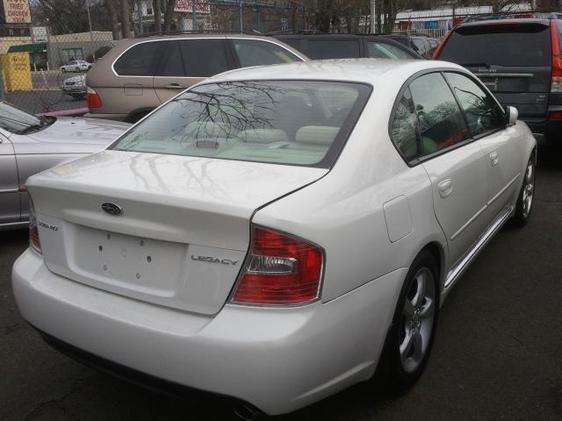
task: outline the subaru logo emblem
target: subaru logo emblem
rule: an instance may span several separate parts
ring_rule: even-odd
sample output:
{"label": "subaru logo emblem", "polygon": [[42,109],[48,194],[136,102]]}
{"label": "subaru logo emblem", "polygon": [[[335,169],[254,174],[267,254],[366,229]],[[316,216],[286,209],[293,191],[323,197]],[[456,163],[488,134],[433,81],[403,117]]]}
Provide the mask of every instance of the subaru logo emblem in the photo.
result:
{"label": "subaru logo emblem", "polygon": [[101,205],[102,210],[109,214],[113,216],[118,216],[122,214],[123,213],[123,209],[118,205],[114,203],[108,202],[106,202]]}

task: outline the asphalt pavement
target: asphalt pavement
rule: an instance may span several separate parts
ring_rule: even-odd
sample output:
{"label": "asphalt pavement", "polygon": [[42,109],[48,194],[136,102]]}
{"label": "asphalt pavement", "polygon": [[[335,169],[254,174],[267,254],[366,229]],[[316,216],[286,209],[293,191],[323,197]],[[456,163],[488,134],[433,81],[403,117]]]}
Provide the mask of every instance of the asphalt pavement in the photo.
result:
{"label": "asphalt pavement", "polygon": [[[425,373],[418,384],[406,395],[398,398],[387,395],[382,387],[367,383],[358,385],[296,413],[274,419],[284,421],[335,420],[562,420],[562,163],[562,152],[559,159],[552,151],[541,151],[535,206],[530,223],[524,229],[504,228],[489,245],[459,282],[443,307],[432,356]],[[0,232],[0,420],[12,421],[189,420],[228,420],[233,418],[231,407],[213,398],[172,399],[86,368],[49,348],[19,316],[13,297],[10,282],[11,264],[27,245],[26,232]]]}

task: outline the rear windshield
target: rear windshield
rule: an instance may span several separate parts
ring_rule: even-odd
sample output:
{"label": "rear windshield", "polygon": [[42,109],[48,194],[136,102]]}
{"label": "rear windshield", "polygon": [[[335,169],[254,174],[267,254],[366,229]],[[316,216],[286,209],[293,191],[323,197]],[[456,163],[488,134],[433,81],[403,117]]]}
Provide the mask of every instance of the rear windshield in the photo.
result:
{"label": "rear windshield", "polygon": [[549,66],[551,62],[550,41],[550,32],[548,27],[538,24],[522,24],[516,25],[496,24],[460,28],[452,33],[438,59],[454,62],[466,66],[487,66],[491,65],[510,66]]}
{"label": "rear windshield", "polygon": [[369,86],[355,83],[308,81],[293,81],[250,81],[211,83],[198,86],[173,99],[124,135],[111,148],[117,150],[179,155],[330,168],[335,161],[367,100],[371,90]]}

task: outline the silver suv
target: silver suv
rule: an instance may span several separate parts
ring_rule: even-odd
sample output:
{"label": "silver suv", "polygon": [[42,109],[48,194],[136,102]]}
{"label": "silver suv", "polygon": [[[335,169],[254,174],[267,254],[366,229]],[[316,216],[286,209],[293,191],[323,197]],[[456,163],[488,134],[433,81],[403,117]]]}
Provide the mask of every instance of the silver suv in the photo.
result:
{"label": "silver suv", "polygon": [[286,63],[307,60],[304,55],[279,41],[271,38],[243,35],[232,35],[186,34],[171,36],[162,36],[119,41],[116,46],[97,62],[87,76],[89,116],[132,122],[137,121],[155,108],[181,91],[209,77],[225,71],[242,67]]}

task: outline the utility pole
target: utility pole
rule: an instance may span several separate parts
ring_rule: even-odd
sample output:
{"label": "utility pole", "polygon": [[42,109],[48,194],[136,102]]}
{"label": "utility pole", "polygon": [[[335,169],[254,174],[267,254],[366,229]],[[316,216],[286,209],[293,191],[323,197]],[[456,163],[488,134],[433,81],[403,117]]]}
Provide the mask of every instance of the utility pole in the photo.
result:
{"label": "utility pole", "polygon": [[0,100],[3,100],[4,98],[4,70],[0,68]]}
{"label": "utility pole", "polygon": [[240,17],[240,33],[243,33],[244,31],[244,15],[243,17],[244,11],[244,0],[240,0],[239,2],[240,12],[239,11]]}
{"label": "utility pole", "polygon": [[130,38],[130,29],[129,8],[129,4],[128,0],[121,0],[121,12],[122,32],[123,38]]}
{"label": "utility pole", "polygon": [[370,23],[371,33],[377,33],[376,29],[376,0],[370,0],[371,7],[369,8],[371,9],[370,14]]}
{"label": "utility pole", "polygon": [[196,14],[196,0],[192,0],[191,5],[192,3],[192,31],[195,32],[196,30],[197,21]]}
{"label": "utility pole", "polygon": [[[90,1],[86,0],[86,4],[88,21],[89,31],[90,45],[91,49],[93,46],[93,42],[92,23],[90,11]],[[96,60],[95,53],[95,49],[92,54],[93,59],[94,63]]]}
{"label": "utility pole", "polygon": [[140,36],[141,35],[143,34],[143,11],[142,6],[143,8],[143,2],[142,0],[138,0],[137,3],[137,9],[138,7],[137,13],[139,28],[138,32]]}

